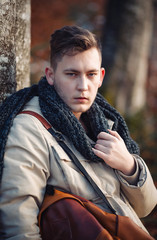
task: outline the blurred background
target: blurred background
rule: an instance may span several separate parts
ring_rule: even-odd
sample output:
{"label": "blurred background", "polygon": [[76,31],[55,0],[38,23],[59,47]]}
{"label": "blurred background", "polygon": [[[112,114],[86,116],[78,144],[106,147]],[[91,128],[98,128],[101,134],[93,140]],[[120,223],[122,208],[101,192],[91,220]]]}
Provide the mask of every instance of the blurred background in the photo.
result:
{"label": "blurred background", "polygon": [[[65,25],[71,25],[75,24],[88,29],[97,34],[101,40],[103,49],[103,60],[102,64],[106,70],[106,74],[103,85],[100,91],[107,100],[123,115],[127,122],[132,136],[138,143],[141,149],[141,155],[146,162],[151,172],[157,187],[157,1],[155,0],[72,0],[31,0],[31,83],[38,82],[41,76],[43,76],[45,67],[49,64],[49,39],[53,31]],[[143,220],[145,225],[151,234],[157,239],[157,207],[150,215]]]}

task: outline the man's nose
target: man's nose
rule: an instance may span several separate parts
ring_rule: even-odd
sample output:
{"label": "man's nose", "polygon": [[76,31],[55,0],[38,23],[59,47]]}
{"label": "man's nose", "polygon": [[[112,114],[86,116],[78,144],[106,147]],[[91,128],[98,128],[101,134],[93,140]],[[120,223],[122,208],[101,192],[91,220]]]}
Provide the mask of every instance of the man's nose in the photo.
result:
{"label": "man's nose", "polygon": [[78,78],[78,82],[77,86],[79,90],[84,90],[84,91],[88,89],[88,82],[86,77],[84,76],[80,76],[79,80]]}

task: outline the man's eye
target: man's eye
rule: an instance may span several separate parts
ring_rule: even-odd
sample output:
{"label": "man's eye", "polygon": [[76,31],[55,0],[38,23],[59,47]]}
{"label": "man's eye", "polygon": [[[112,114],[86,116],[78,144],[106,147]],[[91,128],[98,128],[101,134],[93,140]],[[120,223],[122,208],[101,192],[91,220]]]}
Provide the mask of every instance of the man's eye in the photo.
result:
{"label": "man's eye", "polygon": [[89,77],[93,77],[96,76],[96,73],[89,73],[88,75]]}
{"label": "man's eye", "polygon": [[73,77],[76,76],[76,73],[68,72],[70,73],[66,73],[66,75]]}

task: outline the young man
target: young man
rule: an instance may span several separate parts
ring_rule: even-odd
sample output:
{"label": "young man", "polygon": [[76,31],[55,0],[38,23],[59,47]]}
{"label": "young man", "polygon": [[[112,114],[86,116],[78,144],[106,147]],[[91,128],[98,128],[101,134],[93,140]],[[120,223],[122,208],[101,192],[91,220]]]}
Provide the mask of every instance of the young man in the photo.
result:
{"label": "young man", "polygon": [[1,133],[0,146],[1,166],[4,166],[1,173],[1,197],[0,208],[1,212],[0,233],[1,239],[23,240],[26,239],[41,239],[37,222],[37,218],[44,195],[47,183],[58,189],[78,195],[90,200],[104,210],[110,212],[110,210],[105,204],[97,195],[93,189],[61,147],[52,136],[44,127],[38,119],[33,116],[21,112],[27,110],[36,112],[41,115],[52,125],[55,130],[60,132],[64,137],[68,146],[75,154],[107,198],[118,214],[128,216],[141,227],[144,228],[139,218],[148,215],[156,205],[157,201],[157,192],[149,171],[145,163],[138,155],[139,151],[137,145],[131,138],[129,134],[128,129],[123,119],[118,112],[109,105],[98,92],[98,88],[101,86],[106,71],[101,66],[101,47],[99,42],[95,36],[89,31],[76,26],[68,26],[54,32],[51,38],[50,44],[51,46],[51,65],[45,69],[46,76],[41,79],[39,84],[20,91],[14,94],[5,101],[1,109],[2,116],[0,120]]}

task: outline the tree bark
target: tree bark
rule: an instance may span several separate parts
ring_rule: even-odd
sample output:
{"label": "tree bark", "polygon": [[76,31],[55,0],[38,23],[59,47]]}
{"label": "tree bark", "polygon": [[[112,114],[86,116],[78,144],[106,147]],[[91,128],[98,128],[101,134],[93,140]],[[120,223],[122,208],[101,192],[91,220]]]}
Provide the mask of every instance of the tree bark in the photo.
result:
{"label": "tree bark", "polygon": [[0,3],[0,52],[0,102],[2,102],[6,97],[22,87],[29,86],[30,82],[29,78],[30,72],[29,66],[30,58],[30,0],[1,0]]}
{"label": "tree bark", "polygon": [[[150,50],[150,46],[152,33],[153,17],[153,0],[146,1],[144,0],[110,0],[109,5],[109,13],[106,25],[106,29],[105,34],[103,40],[103,65],[107,68],[107,73],[106,80],[109,86],[107,89],[108,93],[107,95],[112,104],[123,114],[131,115],[135,113],[142,108],[145,104],[146,99],[145,92],[146,94],[145,88],[148,66],[148,62]],[[104,84],[104,89],[106,86]]]}

